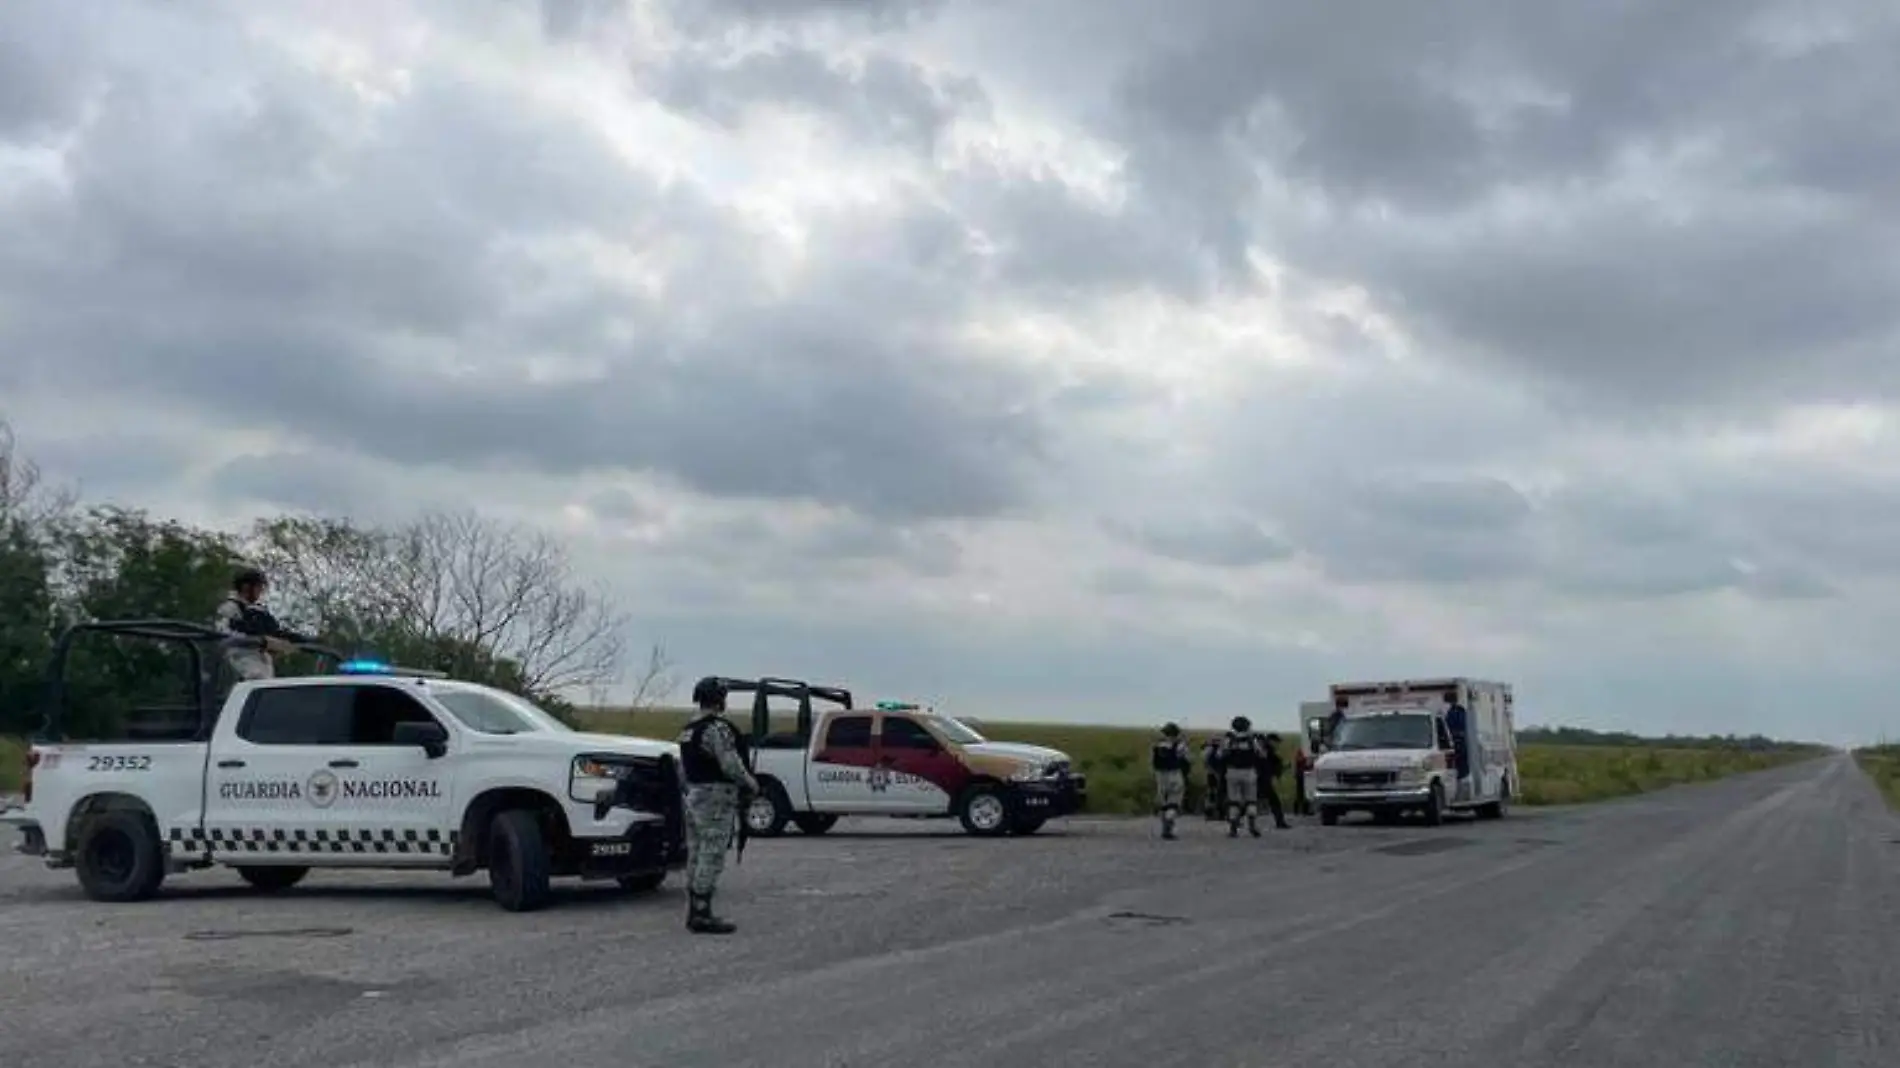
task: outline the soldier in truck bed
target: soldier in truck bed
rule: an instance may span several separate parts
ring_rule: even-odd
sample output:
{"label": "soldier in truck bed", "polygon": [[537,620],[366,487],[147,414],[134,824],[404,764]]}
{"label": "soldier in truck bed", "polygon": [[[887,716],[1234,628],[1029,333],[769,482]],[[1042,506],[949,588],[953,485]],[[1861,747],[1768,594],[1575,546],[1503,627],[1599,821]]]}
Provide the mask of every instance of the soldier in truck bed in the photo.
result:
{"label": "soldier in truck bed", "polygon": [[222,637],[220,644],[227,662],[241,681],[274,678],[274,654],[288,654],[295,645],[310,643],[314,638],[286,629],[261,602],[268,585],[266,574],[255,568],[247,568],[238,572],[233,581],[232,592],[220,602],[214,612],[213,625]]}

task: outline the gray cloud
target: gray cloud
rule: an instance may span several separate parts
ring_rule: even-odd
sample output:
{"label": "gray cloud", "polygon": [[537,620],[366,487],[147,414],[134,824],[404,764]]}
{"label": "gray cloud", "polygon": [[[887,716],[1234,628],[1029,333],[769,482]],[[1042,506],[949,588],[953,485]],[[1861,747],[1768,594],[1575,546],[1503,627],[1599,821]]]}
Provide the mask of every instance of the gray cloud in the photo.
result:
{"label": "gray cloud", "polygon": [[[11,4],[0,68],[0,398],[32,409],[49,468],[180,508],[374,510],[429,490],[531,515],[582,503],[595,519],[591,560],[713,671],[778,670],[1143,720],[1186,680],[1247,676],[1231,701],[1299,700],[1344,668],[1441,669],[1400,623],[1457,616],[1475,669],[1511,674],[1556,718],[1610,720],[1633,693],[1656,695],[1642,726],[1773,724],[1775,704],[1738,701],[1728,723],[1691,707],[1684,688],[1726,679],[1709,693],[1868,694],[1900,601],[1900,501],[1875,443],[1728,458],[1698,435],[1759,431],[1791,403],[1893,399],[1900,249],[1892,124],[1900,14],[1849,0],[1555,6],[1473,0],[1401,5],[1370,23],[1336,4],[1108,1],[1013,4],[728,0],[409,6],[431,47],[323,8],[227,3],[78,5]],[[835,191],[758,148],[771,111],[817,120],[849,171]],[[982,588],[1018,614],[1048,565],[1081,576],[1068,622],[987,619],[939,591]],[[1108,514],[1107,535],[1148,558],[1118,565],[1066,530]],[[1152,632],[1107,634],[1094,612],[1152,620]],[[1338,654],[1285,650],[1281,634],[1311,631]],[[811,617],[889,603],[891,619]]]}

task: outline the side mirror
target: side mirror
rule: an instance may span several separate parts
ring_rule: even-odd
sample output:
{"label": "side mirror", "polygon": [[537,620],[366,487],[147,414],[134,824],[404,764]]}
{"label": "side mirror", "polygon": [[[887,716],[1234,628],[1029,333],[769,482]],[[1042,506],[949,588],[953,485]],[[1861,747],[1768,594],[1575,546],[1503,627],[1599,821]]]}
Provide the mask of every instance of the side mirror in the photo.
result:
{"label": "side mirror", "polygon": [[396,745],[421,747],[430,759],[436,759],[446,755],[448,734],[444,727],[434,722],[404,722],[396,724],[392,732],[392,743]]}

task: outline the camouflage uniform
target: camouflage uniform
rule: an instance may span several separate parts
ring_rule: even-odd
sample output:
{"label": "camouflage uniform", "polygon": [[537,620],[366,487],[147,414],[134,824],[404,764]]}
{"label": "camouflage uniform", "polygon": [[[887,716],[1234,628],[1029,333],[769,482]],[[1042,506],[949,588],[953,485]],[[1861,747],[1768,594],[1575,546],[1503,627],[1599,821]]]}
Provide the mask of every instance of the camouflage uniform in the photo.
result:
{"label": "camouflage uniform", "polygon": [[685,800],[688,846],[687,882],[688,896],[687,928],[698,933],[731,933],[735,926],[714,916],[710,907],[738,824],[742,795],[756,795],[759,787],[740,753],[737,730],[724,716],[724,687],[717,689],[716,706],[704,679],[695,692],[695,702],[702,707],[681,734],[682,764],[687,780]]}
{"label": "camouflage uniform", "polygon": [[1266,743],[1253,731],[1247,717],[1237,717],[1232,724],[1233,729],[1223,738],[1221,747],[1230,837],[1237,837],[1243,816],[1250,834],[1258,838],[1261,833],[1257,824],[1261,766],[1266,762]]}
{"label": "camouflage uniform", "polygon": [[246,681],[274,678],[274,661],[271,653],[272,645],[279,642],[294,645],[311,643],[312,637],[286,629],[260,601],[268,581],[260,569],[246,568],[238,573],[233,582],[232,593],[219,603],[213,614],[213,627],[221,635],[220,646],[227,663],[239,680]]}
{"label": "camouflage uniform", "polygon": [[1152,765],[1156,782],[1156,804],[1162,827],[1162,838],[1175,839],[1175,822],[1185,798],[1187,775],[1192,762],[1187,745],[1180,737],[1178,725],[1170,723],[1163,728],[1162,737],[1155,741],[1152,751]]}
{"label": "camouflage uniform", "polygon": [[1221,740],[1217,737],[1207,739],[1203,747],[1203,759],[1206,787],[1203,808],[1206,821],[1215,821],[1223,818],[1225,807],[1225,792],[1221,767]]}

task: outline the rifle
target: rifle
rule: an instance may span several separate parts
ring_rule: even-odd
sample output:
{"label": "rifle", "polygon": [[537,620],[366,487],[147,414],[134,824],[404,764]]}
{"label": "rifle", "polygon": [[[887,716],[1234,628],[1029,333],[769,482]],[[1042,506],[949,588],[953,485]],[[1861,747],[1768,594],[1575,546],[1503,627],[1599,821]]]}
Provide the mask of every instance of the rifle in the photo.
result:
{"label": "rifle", "polygon": [[[750,792],[741,787],[738,797],[735,865],[742,864],[744,852],[750,836],[747,812],[752,800]],[[756,776],[756,751],[745,734],[734,729],[734,733],[741,759],[745,764],[748,771]]]}

